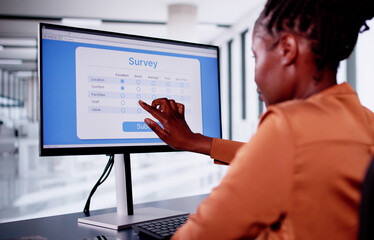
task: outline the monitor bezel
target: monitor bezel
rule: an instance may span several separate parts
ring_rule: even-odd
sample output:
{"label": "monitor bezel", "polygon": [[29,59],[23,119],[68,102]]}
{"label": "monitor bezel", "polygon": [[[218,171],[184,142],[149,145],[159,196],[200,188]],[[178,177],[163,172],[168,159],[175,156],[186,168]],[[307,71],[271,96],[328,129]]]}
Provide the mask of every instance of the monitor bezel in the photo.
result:
{"label": "monitor bezel", "polygon": [[39,105],[40,109],[39,113],[40,118],[39,123],[39,156],[56,156],[79,155],[89,155],[110,154],[133,153],[164,152],[177,151],[167,145],[157,145],[133,146],[129,145],[123,146],[106,146],[100,147],[94,146],[64,147],[48,148],[44,147],[43,140],[43,94],[43,77],[41,73],[43,72],[42,59],[42,28],[75,32],[80,33],[89,33],[106,36],[140,40],[171,44],[194,47],[209,48],[216,50],[217,54],[218,85],[219,94],[218,98],[220,123],[219,129],[221,138],[222,136],[222,124],[220,86],[220,63],[219,47],[215,45],[188,42],[144,36],[129,34],[106,31],[94,29],[76,27],[47,23],[39,23],[38,32],[38,66],[39,88]]}

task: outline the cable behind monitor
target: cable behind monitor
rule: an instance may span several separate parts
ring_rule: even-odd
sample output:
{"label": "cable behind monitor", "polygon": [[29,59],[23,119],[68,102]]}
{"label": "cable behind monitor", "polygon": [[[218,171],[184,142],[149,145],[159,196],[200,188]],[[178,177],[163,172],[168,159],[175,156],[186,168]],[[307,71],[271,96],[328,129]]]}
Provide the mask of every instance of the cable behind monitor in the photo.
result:
{"label": "cable behind monitor", "polygon": [[88,216],[90,215],[90,211],[89,211],[91,199],[94,194],[99,186],[105,181],[108,177],[109,176],[114,164],[114,156],[112,153],[110,156],[109,154],[109,159],[107,164],[101,176],[94,186],[89,195],[83,211],[87,217]]}

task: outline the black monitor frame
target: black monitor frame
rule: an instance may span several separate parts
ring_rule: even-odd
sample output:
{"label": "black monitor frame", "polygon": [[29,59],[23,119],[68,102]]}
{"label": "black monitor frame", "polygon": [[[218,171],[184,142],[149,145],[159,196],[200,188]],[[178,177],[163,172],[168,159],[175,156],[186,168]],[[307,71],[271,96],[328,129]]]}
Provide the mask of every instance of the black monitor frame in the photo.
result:
{"label": "black monitor frame", "polygon": [[[38,52],[39,56],[38,60],[40,83],[39,81],[40,104],[40,145],[39,149],[40,156],[51,156],[74,155],[83,155],[106,154],[133,153],[158,152],[163,152],[176,151],[167,145],[128,146],[111,146],[95,147],[91,146],[83,147],[45,148],[43,142],[43,130],[43,116],[44,112],[43,107],[43,75],[42,56],[43,58],[42,49],[42,29],[44,28],[58,30],[67,30],[72,32],[83,33],[89,32],[95,34],[106,36],[140,40],[179,45],[184,46],[207,48],[216,50],[217,54],[217,68],[219,73],[219,50],[218,46],[205,44],[191,43],[179,41],[134,35],[97,30],[72,27],[46,23],[39,23],[39,29]],[[221,109],[219,114],[221,123],[220,126],[220,136],[222,136],[222,130]],[[220,92],[220,77],[218,73],[218,89]],[[220,93],[218,98],[219,104],[219,110],[221,107]]]}

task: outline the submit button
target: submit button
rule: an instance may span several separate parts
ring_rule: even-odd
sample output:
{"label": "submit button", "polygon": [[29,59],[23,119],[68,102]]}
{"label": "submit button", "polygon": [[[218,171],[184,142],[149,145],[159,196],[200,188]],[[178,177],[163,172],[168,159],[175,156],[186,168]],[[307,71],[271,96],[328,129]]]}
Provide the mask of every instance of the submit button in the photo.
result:
{"label": "submit button", "polygon": [[123,122],[122,127],[124,132],[152,132],[152,128],[151,130],[146,123],[142,122]]}
{"label": "submit button", "polygon": [[152,132],[152,131],[145,122],[123,122],[122,125],[122,130],[125,132]]}

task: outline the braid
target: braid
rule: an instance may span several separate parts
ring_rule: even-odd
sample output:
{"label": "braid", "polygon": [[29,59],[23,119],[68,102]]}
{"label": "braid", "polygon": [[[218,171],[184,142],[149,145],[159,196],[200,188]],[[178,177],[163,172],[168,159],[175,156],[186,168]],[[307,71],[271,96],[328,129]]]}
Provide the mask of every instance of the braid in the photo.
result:
{"label": "braid", "polygon": [[369,29],[365,21],[374,17],[374,0],[268,0],[260,17],[261,23],[270,34],[273,35],[283,31],[290,31],[298,33],[310,40],[311,48],[315,56],[316,65],[319,70],[326,68],[336,70],[340,61],[348,58],[353,50],[358,38],[358,34]]}

